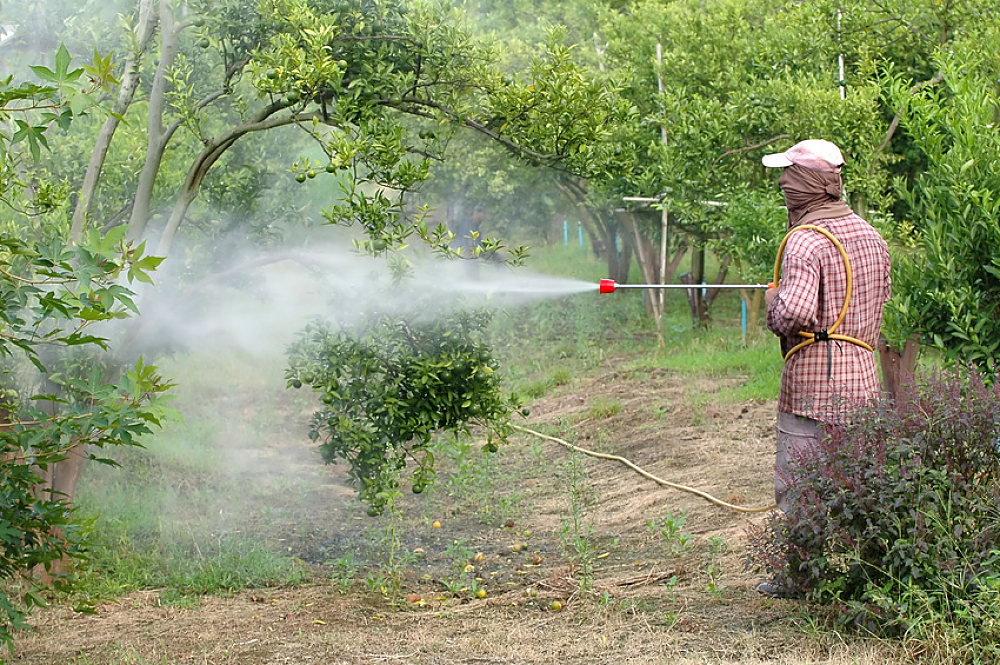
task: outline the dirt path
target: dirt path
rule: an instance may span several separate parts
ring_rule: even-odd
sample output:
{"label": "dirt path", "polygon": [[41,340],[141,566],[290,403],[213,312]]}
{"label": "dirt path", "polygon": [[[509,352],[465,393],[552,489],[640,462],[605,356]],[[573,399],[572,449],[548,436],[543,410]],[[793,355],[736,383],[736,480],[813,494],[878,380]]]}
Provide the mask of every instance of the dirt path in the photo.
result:
{"label": "dirt path", "polygon": [[[364,663],[630,663],[887,662],[892,654],[886,645],[841,639],[836,632],[817,630],[800,603],[761,598],[752,590],[756,579],[743,571],[746,523],[762,517],[729,512],[686,493],[659,486],[620,464],[573,455],[559,445],[522,434],[484,468],[474,457],[452,457],[433,492],[405,498],[402,524],[366,518],[360,506],[347,500],[339,472],[317,473],[306,444],[277,443],[287,460],[291,444],[302,458],[301,474],[316,485],[300,493],[313,507],[267,536],[313,565],[315,584],[203,598],[195,609],[161,606],[157,591],[141,592],[99,607],[96,615],[78,615],[62,606],[34,618],[35,630],[18,638],[11,663],[24,664],[325,663],[330,665]],[[590,449],[624,456],[658,477],[698,488],[732,504],[759,505],[771,502],[774,403],[749,403],[712,406],[712,396],[726,383],[618,366],[535,403],[525,425]],[[398,537],[396,555],[407,554],[400,589],[381,595],[372,558],[389,534]],[[357,554],[359,563],[348,581],[344,564]]]}

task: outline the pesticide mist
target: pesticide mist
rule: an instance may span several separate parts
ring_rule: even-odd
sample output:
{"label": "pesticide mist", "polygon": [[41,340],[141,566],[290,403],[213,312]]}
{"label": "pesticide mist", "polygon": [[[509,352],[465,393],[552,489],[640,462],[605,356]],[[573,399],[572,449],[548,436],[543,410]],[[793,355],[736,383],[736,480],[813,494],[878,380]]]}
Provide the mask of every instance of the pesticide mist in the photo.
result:
{"label": "pesticide mist", "polygon": [[266,253],[234,253],[232,262],[216,268],[213,274],[181,289],[168,261],[156,279],[164,284],[151,290],[140,304],[142,318],[136,346],[195,352],[232,348],[251,355],[273,356],[283,351],[296,332],[313,319],[323,319],[348,328],[361,317],[373,313],[401,314],[412,312],[445,314],[462,308],[481,307],[497,310],[520,307],[541,300],[597,291],[597,284],[549,276],[518,267],[471,259],[440,260],[414,259],[408,275],[395,281],[385,260],[361,255],[346,247],[329,246]]}

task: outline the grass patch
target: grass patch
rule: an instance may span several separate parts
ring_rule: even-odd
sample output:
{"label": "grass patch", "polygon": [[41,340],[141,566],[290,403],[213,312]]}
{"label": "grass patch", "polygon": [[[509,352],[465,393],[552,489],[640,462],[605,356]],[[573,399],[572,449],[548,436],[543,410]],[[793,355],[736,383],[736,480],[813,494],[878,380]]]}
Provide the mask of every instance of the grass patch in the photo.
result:
{"label": "grass patch", "polygon": [[775,399],[778,393],[783,361],[775,338],[763,331],[757,331],[748,335],[745,343],[742,336],[734,336],[732,327],[719,326],[704,330],[689,330],[677,335],[664,352],[644,361],[655,366],[688,375],[716,378],[734,378],[743,379],[737,386],[727,387],[712,396],[722,404],[742,401]]}
{"label": "grass patch", "polygon": [[621,412],[623,408],[621,401],[616,398],[599,395],[592,398],[589,403],[586,412],[586,417],[597,420],[601,420],[609,418]]}
{"label": "grass patch", "polygon": [[[210,358],[178,355],[159,363],[167,375],[181,377],[175,405],[184,416],[183,422],[173,422],[144,440],[145,448],[123,448],[110,452],[118,467],[93,464],[86,466],[75,499],[78,514],[84,518],[91,556],[79,571],[81,596],[97,598],[117,596],[137,589],[161,588],[161,602],[183,604],[199,594],[232,592],[244,588],[295,584],[305,581],[308,572],[301,563],[277,551],[274,542],[252,531],[252,524],[267,524],[267,513],[287,509],[296,496],[290,484],[276,488],[261,488],[248,481],[250,459],[273,435],[278,422],[273,406],[285,396],[278,364],[272,373],[235,355],[216,354]],[[255,404],[253,409],[237,407],[246,417],[234,419],[232,404]],[[219,376],[231,379],[227,387],[219,387]]]}
{"label": "grass patch", "polygon": [[300,584],[308,579],[307,569],[301,563],[276,553],[257,542],[237,536],[225,536],[214,542],[201,542],[193,533],[187,542],[172,539],[137,543],[121,540],[110,543],[96,543],[89,565],[80,573],[80,594],[94,598],[115,597],[131,591],[146,588],[162,588],[159,602],[170,605],[196,604],[195,598],[202,595],[234,592],[242,589]]}

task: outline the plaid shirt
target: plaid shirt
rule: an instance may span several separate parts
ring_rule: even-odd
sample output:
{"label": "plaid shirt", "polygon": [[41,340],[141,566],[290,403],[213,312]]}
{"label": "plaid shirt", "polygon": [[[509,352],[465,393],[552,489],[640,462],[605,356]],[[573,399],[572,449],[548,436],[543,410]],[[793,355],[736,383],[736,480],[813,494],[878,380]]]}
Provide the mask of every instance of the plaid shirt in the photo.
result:
{"label": "plaid shirt", "polygon": [[[840,252],[828,238],[819,232],[804,230],[790,235],[783,255],[779,291],[767,311],[767,327],[780,337],[783,354],[803,340],[798,331],[818,332],[829,329],[840,314],[846,295],[846,271]],[[779,395],[779,411],[829,421],[843,406],[869,400],[879,394],[879,384],[874,354],[855,344],[833,340],[814,343],[793,354],[784,365]],[[851,214],[843,217],[809,222],[829,231],[843,246],[849,258],[853,279],[851,299],[844,322],[833,332],[859,339],[875,347],[879,338],[884,305],[891,295],[890,260],[887,244],[873,227],[857,215]]]}

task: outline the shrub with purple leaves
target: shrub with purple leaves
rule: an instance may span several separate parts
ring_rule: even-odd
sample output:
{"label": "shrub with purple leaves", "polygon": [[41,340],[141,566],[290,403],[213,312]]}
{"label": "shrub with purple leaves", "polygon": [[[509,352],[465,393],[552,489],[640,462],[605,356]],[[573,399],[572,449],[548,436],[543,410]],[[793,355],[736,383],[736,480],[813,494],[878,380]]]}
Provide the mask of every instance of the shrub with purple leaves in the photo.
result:
{"label": "shrub with purple leaves", "polygon": [[992,632],[992,643],[1000,643],[1000,625],[994,620],[983,622],[975,617],[993,616],[1000,596],[1000,382],[989,384],[973,367],[961,367],[953,371],[934,371],[911,382],[894,401],[888,399],[852,412],[848,421],[828,426],[826,439],[814,450],[795,456],[790,480],[791,511],[772,515],[764,524],[750,527],[749,565],[815,601],[829,603],[842,610],[842,616],[866,628],[883,634],[913,630],[930,616],[959,624],[974,622],[978,640]]}

